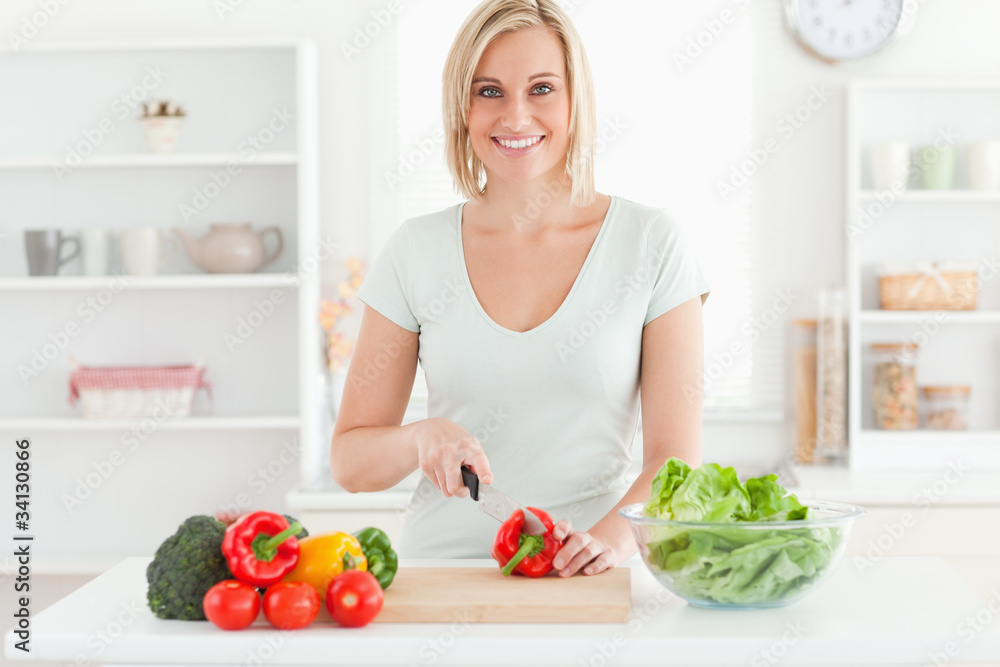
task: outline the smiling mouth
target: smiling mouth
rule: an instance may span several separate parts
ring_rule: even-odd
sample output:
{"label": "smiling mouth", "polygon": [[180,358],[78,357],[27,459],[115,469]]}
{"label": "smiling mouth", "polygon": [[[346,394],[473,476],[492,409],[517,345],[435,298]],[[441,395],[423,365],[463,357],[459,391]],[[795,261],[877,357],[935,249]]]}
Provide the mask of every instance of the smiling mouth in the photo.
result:
{"label": "smiling mouth", "polygon": [[492,137],[492,141],[497,145],[508,150],[527,150],[539,144],[544,140],[544,136],[533,137],[517,140],[500,139],[496,137]]}

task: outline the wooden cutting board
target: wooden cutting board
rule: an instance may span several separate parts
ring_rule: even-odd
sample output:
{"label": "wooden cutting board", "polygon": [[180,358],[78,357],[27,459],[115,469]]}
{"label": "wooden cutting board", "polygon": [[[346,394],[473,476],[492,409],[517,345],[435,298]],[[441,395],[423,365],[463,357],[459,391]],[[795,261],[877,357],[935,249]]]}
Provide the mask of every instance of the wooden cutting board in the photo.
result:
{"label": "wooden cutting board", "polygon": [[498,568],[463,568],[401,567],[385,593],[383,609],[373,622],[400,623],[448,623],[455,622],[480,623],[626,623],[629,619],[631,599],[630,568],[620,567],[590,576],[580,574],[563,578],[552,574],[535,579],[514,575],[505,577]]}

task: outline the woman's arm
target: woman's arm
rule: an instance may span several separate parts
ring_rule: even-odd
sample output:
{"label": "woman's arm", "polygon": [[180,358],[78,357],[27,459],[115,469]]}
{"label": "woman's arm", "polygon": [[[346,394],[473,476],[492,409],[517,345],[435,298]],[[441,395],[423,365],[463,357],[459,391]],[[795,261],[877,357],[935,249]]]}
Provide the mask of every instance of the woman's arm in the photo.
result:
{"label": "woman's arm", "polygon": [[[556,558],[556,568],[564,567],[568,577],[586,566],[592,568],[594,574],[614,566],[632,556],[638,550],[628,522],[617,514],[622,506],[648,500],[653,478],[664,462],[672,456],[679,457],[693,467],[700,465],[703,375],[704,371],[704,338],[701,296],[679,305],[648,323],[643,329],[640,380],[643,445],[643,466],[640,474],[618,504],[586,533],[573,533]],[[557,523],[556,537],[568,532],[569,522]]]}
{"label": "woman's arm", "polygon": [[331,443],[330,462],[332,478],[348,492],[373,492],[391,488],[418,468],[448,497],[455,495],[466,497],[468,493],[461,476],[461,467],[468,464],[484,483],[492,483],[492,474],[481,442],[460,425],[445,418],[429,418],[401,426],[415,377],[419,344],[418,335],[399,326],[366,305],[356,347],[349,368],[339,413]]}
{"label": "woman's arm", "polygon": [[418,422],[400,426],[411,394],[417,366],[418,335],[399,326],[370,307],[365,307],[356,347],[350,363],[330,449],[330,464],[333,480],[350,493],[388,489],[401,481],[419,467],[415,434]]}

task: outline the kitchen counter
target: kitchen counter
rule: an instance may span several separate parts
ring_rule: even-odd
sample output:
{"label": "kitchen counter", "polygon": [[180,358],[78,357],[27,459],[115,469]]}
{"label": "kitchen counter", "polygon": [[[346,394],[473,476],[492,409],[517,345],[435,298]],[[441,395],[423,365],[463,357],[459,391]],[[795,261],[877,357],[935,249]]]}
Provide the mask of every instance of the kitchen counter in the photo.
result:
{"label": "kitchen counter", "polygon": [[843,467],[795,465],[789,471],[791,479],[787,489],[802,498],[847,502],[868,506],[902,505],[911,506],[925,503],[936,506],[1000,505],[1000,470],[975,470],[956,460],[940,469],[888,471],[876,470],[853,470]]}
{"label": "kitchen counter", "polygon": [[[31,654],[13,649],[17,638],[9,631],[4,640],[7,659],[37,659],[79,664],[132,665],[212,665],[235,664],[303,665],[570,665],[577,667],[612,665],[807,665],[930,665],[935,655],[939,664],[1000,663],[1000,586],[994,586],[997,576],[975,589],[943,559],[936,557],[887,557],[863,569],[846,557],[824,586],[800,602],[784,609],[745,611],[706,610],[691,606],[661,588],[635,557],[621,566],[632,568],[632,618],[627,624],[465,624],[460,617],[450,624],[373,624],[357,630],[319,622],[303,630],[282,633],[261,619],[247,631],[223,632],[209,623],[157,620],[147,608],[145,570],[150,558],[129,558],[31,619]],[[401,567],[495,567],[493,560],[401,560]],[[968,571],[1000,572],[1000,559],[991,559]]]}

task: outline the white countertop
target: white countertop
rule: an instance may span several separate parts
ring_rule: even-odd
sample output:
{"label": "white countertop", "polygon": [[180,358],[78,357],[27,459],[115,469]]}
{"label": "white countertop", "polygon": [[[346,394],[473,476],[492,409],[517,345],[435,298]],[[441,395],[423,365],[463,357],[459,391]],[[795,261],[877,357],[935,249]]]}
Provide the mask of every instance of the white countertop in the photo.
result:
{"label": "white countertop", "polygon": [[[147,608],[145,570],[150,558],[130,558],[32,618],[32,654],[15,651],[12,631],[5,636],[5,655],[12,660],[29,658],[70,663],[188,665],[252,664],[285,665],[537,665],[762,665],[931,664],[927,655],[954,649],[948,664],[1000,661],[1000,594],[1000,590],[988,599],[971,588],[942,558],[885,558],[860,573],[852,559],[844,559],[824,587],[786,609],[743,611],[707,610],[691,606],[660,588],[636,558],[623,564],[632,569],[632,619],[626,624],[374,624],[358,629],[343,628],[326,621],[294,632],[280,632],[261,619],[246,631],[224,632],[207,623],[157,620]],[[401,566],[496,566],[492,560],[401,560]],[[977,632],[966,633],[965,618],[979,614],[983,625]],[[1000,559],[990,559],[989,571],[1000,571]]]}
{"label": "white countertop", "polygon": [[916,470],[908,471],[852,470],[840,467],[796,465],[789,471],[796,482],[787,488],[803,499],[838,501],[868,506],[880,506],[891,505],[910,506],[921,502],[921,496],[935,506],[1000,505],[1000,470],[972,470],[956,459],[951,466],[936,470]]}

